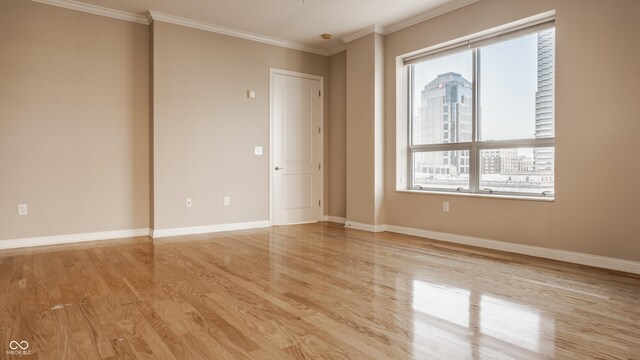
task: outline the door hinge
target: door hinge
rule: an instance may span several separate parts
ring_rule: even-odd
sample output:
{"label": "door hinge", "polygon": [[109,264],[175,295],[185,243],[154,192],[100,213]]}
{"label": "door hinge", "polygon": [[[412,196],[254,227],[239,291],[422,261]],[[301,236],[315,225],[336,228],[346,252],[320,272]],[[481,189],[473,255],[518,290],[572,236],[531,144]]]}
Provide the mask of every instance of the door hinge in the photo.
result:
{"label": "door hinge", "polygon": [[321,97],[321,91],[318,92],[319,95],[317,96]]}
{"label": "door hinge", "polygon": [[319,170],[321,170],[321,164],[319,164],[318,167]]}
{"label": "door hinge", "polygon": [[319,135],[321,132],[321,127],[319,127],[318,129],[319,131]]}
{"label": "door hinge", "polygon": [[321,206],[321,200],[318,201],[318,206]]}

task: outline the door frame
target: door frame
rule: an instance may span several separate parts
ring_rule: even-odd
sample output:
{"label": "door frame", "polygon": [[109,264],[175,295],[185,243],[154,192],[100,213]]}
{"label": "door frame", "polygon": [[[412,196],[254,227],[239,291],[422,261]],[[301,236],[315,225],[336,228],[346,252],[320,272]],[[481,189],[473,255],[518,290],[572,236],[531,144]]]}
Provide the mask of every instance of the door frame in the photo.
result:
{"label": "door frame", "polygon": [[274,169],[274,148],[273,144],[274,130],[274,79],[275,75],[279,75],[292,76],[300,78],[320,81],[321,95],[321,107],[320,112],[322,121],[321,130],[321,137],[319,149],[321,165],[320,183],[321,191],[321,207],[318,221],[322,221],[324,217],[325,202],[324,195],[324,177],[325,171],[324,144],[325,136],[324,105],[324,98],[325,94],[324,87],[324,78],[321,76],[297,72],[275,68],[270,68],[269,83],[269,224],[274,227]]}

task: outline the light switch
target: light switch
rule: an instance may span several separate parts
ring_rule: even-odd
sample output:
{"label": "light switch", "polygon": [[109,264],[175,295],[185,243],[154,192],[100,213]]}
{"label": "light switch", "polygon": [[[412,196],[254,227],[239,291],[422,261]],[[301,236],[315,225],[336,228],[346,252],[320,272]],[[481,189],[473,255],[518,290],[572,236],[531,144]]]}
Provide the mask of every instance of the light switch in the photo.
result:
{"label": "light switch", "polygon": [[256,91],[254,90],[248,90],[247,93],[247,98],[252,99],[256,99]]}
{"label": "light switch", "polygon": [[259,146],[256,146],[254,150],[256,156],[257,155],[263,155],[263,148]]}

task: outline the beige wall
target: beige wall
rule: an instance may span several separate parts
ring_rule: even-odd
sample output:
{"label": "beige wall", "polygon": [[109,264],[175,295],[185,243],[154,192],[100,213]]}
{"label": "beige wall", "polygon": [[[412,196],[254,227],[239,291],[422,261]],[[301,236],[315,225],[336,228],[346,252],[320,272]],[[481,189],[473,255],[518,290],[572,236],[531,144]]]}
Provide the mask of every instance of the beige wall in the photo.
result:
{"label": "beige wall", "polygon": [[384,174],[383,152],[384,148],[384,122],[383,106],[384,98],[383,77],[384,73],[383,62],[383,36],[379,34],[371,34],[347,43],[346,106],[346,146],[347,154],[346,163],[347,167],[346,180],[346,205],[347,221],[371,225],[384,224],[384,190],[383,186]]}
{"label": "beige wall", "polygon": [[346,53],[344,51],[329,57],[329,87],[328,91],[329,101],[329,125],[326,132],[329,142],[327,146],[328,152],[329,165],[326,169],[329,176],[328,185],[328,215],[339,217],[346,217]]}
{"label": "beige wall", "polygon": [[[163,23],[155,24],[153,40],[146,26],[25,1],[0,1],[0,239],[149,227],[168,228],[263,220],[268,218],[268,156],[253,156],[253,147],[260,144],[268,153],[268,68],[273,67],[325,76],[325,169],[325,213],[336,216],[358,214],[352,221],[390,224],[640,261],[639,187],[640,161],[633,146],[640,134],[640,123],[634,103],[640,96],[638,1],[558,0],[485,0],[384,37],[370,36],[349,44],[347,52],[329,58]],[[396,126],[396,56],[553,9],[557,10],[557,160],[556,199],[553,203],[402,193],[395,192]],[[17,203],[29,203],[29,216],[19,217],[15,212]],[[376,130],[376,111],[384,114],[384,134]],[[258,99],[246,100],[246,89],[257,89]],[[384,143],[384,159],[378,159],[375,144]],[[451,213],[441,212],[442,200],[450,201]],[[224,195],[231,196],[231,207],[221,206]],[[193,208],[184,208],[185,197],[193,198]],[[604,173],[594,174],[595,166],[602,166]],[[385,78],[376,77],[383,65]],[[155,91],[154,100],[149,97],[149,86]],[[150,205],[155,217],[149,225]],[[375,189],[384,184],[382,197]],[[156,124],[150,124],[150,108]],[[152,63],[154,77],[148,78]]]}
{"label": "beige wall", "polygon": [[[127,229],[149,227],[148,171],[149,31],[147,26],[68,10],[27,1],[0,1],[0,239]],[[17,216],[17,203],[28,203],[29,216]]]}
{"label": "beige wall", "polygon": [[[636,145],[640,136],[640,118],[635,104],[640,97],[640,23],[637,17],[640,12],[640,2],[633,0],[624,1],[572,0],[553,1],[533,0],[484,0],[475,4],[386,36],[386,128],[387,138],[386,157],[387,223],[397,225],[545,247],[640,261],[640,211],[638,204],[640,197],[640,159]],[[543,12],[552,9],[557,10],[556,155],[556,199],[553,203],[530,201],[507,200],[401,193],[395,192],[396,80],[396,56]],[[441,211],[443,199],[450,202],[451,212],[446,214]]]}
{"label": "beige wall", "polygon": [[[328,79],[329,61],[326,57],[160,22],[156,22],[153,29],[154,67],[154,229],[163,229],[268,220],[269,180],[269,68],[276,68],[318,75]],[[251,101],[245,96],[248,89],[257,90],[257,99]],[[263,146],[265,156],[254,156],[254,146]],[[325,129],[329,115],[327,95],[325,98]],[[231,196],[231,206],[223,206],[223,196]],[[188,196],[193,202],[193,208],[185,208],[185,200]],[[329,193],[325,187],[325,205]],[[325,145],[325,154],[329,147]]]}
{"label": "beige wall", "polygon": [[385,145],[384,98],[385,100],[384,75],[384,58],[385,38],[380,34],[375,34],[374,65],[374,140],[373,158],[374,166],[374,171],[373,175],[374,183],[374,190],[373,194],[374,198],[374,225],[385,224],[386,220],[385,187],[385,164],[384,160]]}
{"label": "beige wall", "polygon": [[375,94],[375,36],[372,34],[353,41],[347,44],[346,105],[346,162],[347,166],[346,177],[346,208],[347,220],[367,224],[374,224],[375,218],[373,210],[375,206],[374,191],[374,169],[373,152],[374,148]]}

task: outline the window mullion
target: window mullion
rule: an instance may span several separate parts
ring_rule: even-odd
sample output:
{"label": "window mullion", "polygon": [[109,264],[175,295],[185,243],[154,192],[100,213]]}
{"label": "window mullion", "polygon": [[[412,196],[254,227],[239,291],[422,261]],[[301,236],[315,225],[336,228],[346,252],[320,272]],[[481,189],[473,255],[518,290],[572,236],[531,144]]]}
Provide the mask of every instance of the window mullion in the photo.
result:
{"label": "window mullion", "polygon": [[480,80],[479,71],[480,49],[474,49],[473,54],[472,75],[473,79],[472,84],[473,84],[472,99],[473,108],[472,113],[472,144],[469,156],[469,170],[470,191],[473,193],[477,192],[479,187],[479,175],[480,167],[479,163],[480,159],[477,143],[479,139],[479,119],[480,115],[479,110],[479,90]]}
{"label": "window mullion", "polygon": [[544,147],[555,147],[555,138],[551,137],[549,138],[535,138],[527,139],[505,140],[477,141],[476,145],[480,150],[485,149],[503,149],[507,148]]}
{"label": "window mullion", "polygon": [[412,151],[437,151],[460,150],[470,150],[473,143],[469,142],[464,143],[451,143],[435,144],[413,145],[408,148]]}
{"label": "window mullion", "polygon": [[410,189],[414,187],[414,178],[413,153],[411,147],[413,144],[412,138],[413,126],[413,95],[414,73],[414,67],[410,65],[409,70],[409,77],[407,93],[408,95],[408,102],[407,102],[409,118],[408,121],[409,121],[407,135],[408,135],[407,142],[408,146],[407,167],[407,172],[408,174],[406,184],[407,188]]}

